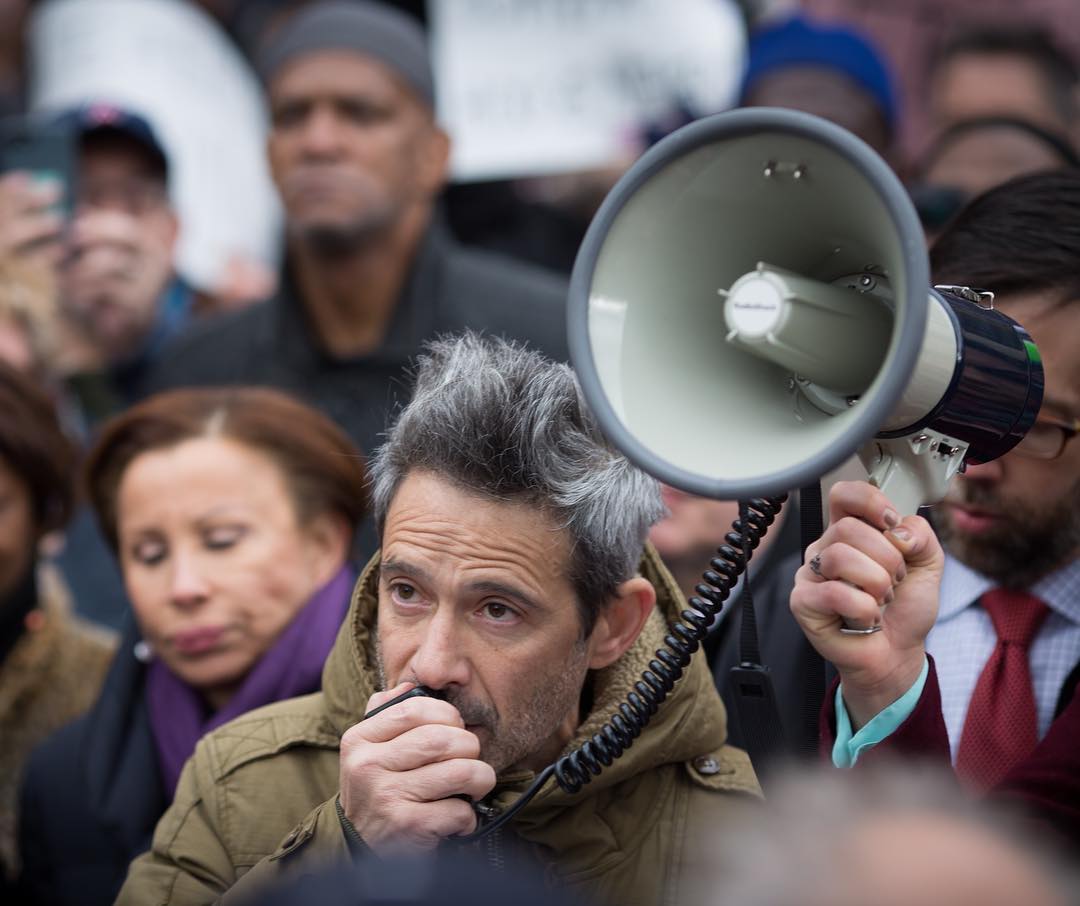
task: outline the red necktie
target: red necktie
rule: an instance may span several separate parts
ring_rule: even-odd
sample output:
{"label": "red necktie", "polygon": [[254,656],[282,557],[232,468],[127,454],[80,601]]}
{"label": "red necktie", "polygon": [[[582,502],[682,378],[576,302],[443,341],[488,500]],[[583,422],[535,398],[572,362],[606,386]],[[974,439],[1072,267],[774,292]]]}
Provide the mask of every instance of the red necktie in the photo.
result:
{"label": "red necktie", "polygon": [[1004,778],[1008,771],[1032,752],[1037,742],[1037,714],[1027,652],[1036,632],[1050,610],[1041,600],[1025,592],[996,588],[982,596],[980,603],[990,616],[999,639],[979,678],[970,702],[960,742],[956,766],[959,775],[977,788],[988,789]]}

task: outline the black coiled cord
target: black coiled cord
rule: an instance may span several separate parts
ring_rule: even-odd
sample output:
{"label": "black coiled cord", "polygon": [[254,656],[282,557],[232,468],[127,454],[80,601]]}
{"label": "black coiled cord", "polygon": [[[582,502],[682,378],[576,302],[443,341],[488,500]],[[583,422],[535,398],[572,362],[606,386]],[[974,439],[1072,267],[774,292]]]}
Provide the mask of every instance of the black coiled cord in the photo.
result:
{"label": "black coiled cord", "polygon": [[565,792],[575,794],[615,761],[637,738],[680,678],[720,612],[733,587],[746,568],[750,556],[782,508],[786,495],[768,498],[755,498],[740,505],[740,514],[704,573],[679,621],[671,624],[664,640],[665,648],[660,648],[615,714],[596,734],[576,749],[546,768],[520,798],[508,809],[470,835],[458,838],[462,843],[478,840],[502,826],[533,798],[552,776]]}

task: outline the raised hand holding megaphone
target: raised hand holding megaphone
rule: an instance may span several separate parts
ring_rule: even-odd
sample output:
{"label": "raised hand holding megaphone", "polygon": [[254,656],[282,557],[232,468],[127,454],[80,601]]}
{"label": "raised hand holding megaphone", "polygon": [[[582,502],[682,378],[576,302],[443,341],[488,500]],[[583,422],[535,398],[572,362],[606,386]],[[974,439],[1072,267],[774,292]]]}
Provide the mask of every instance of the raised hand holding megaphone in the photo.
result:
{"label": "raised hand holding megaphone", "polygon": [[870,148],[840,127],[801,112],[748,108],[691,123],[653,147],[626,173],[602,204],[584,240],[572,277],[568,312],[571,355],[586,396],[608,438],[639,466],[670,485],[704,496],[734,500],[783,493],[810,483],[858,452],[872,482],[884,490],[903,515],[940,499],[962,463],[992,460],[1013,448],[1032,424],[1041,404],[1043,377],[1038,351],[1022,327],[992,308],[992,295],[963,287],[930,287],[923,232],[911,203],[896,176]]}

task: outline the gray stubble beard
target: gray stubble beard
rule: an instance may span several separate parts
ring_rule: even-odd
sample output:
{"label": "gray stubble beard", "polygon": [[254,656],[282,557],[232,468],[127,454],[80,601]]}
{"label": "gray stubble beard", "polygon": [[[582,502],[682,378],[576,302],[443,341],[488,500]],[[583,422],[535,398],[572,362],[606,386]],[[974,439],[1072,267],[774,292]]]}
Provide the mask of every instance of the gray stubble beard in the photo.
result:
{"label": "gray stubble beard", "polygon": [[[561,665],[533,687],[530,695],[513,720],[506,720],[492,705],[472,700],[453,687],[445,691],[445,699],[458,710],[466,724],[487,730],[488,742],[481,748],[480,759],[492,766],[497,773],[523,762],[543,748],[572,710],[577,711],[586,672],[584,639],[575,644],[570,661]],[[386,690],[387,680],[380,645],[376,637],[374,646],[379,689]]]}

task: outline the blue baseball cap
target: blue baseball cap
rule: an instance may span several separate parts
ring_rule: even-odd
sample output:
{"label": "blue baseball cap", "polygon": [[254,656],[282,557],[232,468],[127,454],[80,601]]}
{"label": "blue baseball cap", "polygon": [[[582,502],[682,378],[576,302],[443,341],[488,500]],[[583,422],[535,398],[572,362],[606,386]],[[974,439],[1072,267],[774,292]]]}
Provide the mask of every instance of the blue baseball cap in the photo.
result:
{"label": "blue baseball cap", "polygon": [[778,23],[769,25],[752,35],[749,46],[748,62],[739,97],[743,100],[757,81],[768,74],[796,65],[815,65],[841,72],[853,80],[876,101],[891,131],[895,133],[898,119],[898,102],[893,80],[885,60],[869,39],[850,27],[834,24],[815,23],[800,15],[794,15]]}
{"label": "blue baseball cap", "polygon": [[91,136],[110,134],[120,135],[132,140],[141,146],[163,178],[167,178],[169,168],[167,154],[149,121],[140,115],[112,104],[95,102],[81,105],[62,114],[56,120],[57,124],[68,128],[77,139],[85,139]]}

